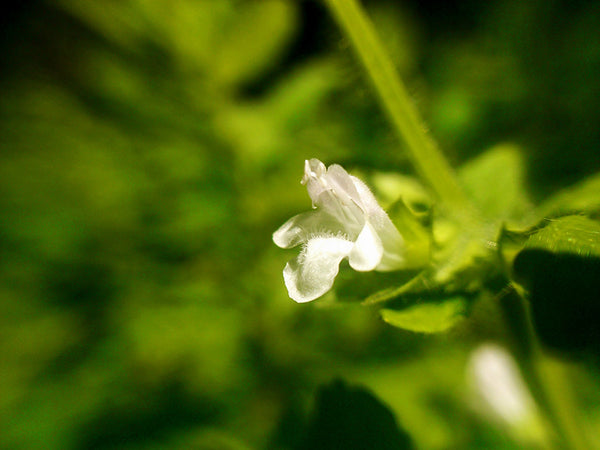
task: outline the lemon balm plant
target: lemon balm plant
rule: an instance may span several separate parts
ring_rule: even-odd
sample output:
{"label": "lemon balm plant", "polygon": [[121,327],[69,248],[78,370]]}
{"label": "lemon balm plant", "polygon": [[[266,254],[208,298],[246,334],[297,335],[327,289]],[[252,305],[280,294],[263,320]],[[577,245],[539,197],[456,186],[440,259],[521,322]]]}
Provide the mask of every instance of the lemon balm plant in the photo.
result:
{"label": "lemon balm plant", "polygon": [[445,331],[468,314],[470,303],[484,293],[496,300],[512,338],[512,351],[530,391],[541,411],[552,443],[558,448],[589,448],[580,428],[565,380],[543,367],[547,348],[598,355],[600,336],[584,317],[600,314],[597,303],[600,253],[600,176],[596,175],[534,207],[529,200],[523,185],[522,162],[517,148],[510,145],[499,145],[455,172],[424,129],[422,122],[367,16],[356,0],[326,0],[326,4],[352,45],[418,175],[430,194],[430,209],[426,220],[412,210],[400,189],[390,215],[386,214],[364,182],[335,164],[328,167],[316,159],[306,160],[303,179],[313,203],[313,210],[293,217],[274,233],[273,241],[282,248],[302,246],[299,254],[285,266],[284,279],[290,297],[300,303],[318,299],[332,288],[342,260],[347,259],[351,268],[357,271],[411,272],[410,278],[398,277],[396,284],[381,286],[374,284],[364,300],[365,304],[378,308],[384,320],[392,325],[410,330],[429,333]]}

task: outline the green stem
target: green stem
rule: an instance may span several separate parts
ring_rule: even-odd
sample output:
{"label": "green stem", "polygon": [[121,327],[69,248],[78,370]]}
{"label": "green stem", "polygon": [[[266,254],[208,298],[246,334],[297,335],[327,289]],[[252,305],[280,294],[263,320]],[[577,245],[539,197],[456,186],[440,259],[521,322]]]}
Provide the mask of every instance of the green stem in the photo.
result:
{"label": "green stem", "polygon": [[505,320],[512,336],[512,349],[531,392],[542,411],[547,421],[552,427],[558,440],[558,448],[563,449],[583,450],[589,448],[577,424],[577,419],[567,383],[562,374],[544,364],[544,357],[533,328],[528,304],[512,285],[504,294],[500,301]]}
{"label": "green stem", "polygon": [[418,113],[412,104],[408,94],[393,65],[377,36],[372,24],[356,0],[325,0],[331,12],[352,43],[377,92],[380,101],[387,112],[400,138],[406,143],[409,157],[420,176],[428,183],[441,202],[451,211],[470,211],[472,207],[462,190],[449,163],[426,133]]}

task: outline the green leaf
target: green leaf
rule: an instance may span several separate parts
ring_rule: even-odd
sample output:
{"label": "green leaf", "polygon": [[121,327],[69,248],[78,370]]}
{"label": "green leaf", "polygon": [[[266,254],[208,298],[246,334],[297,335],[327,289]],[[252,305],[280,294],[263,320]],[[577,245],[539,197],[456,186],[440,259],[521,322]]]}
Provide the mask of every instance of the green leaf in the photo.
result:
{"label": "green leaf", "polygon": [[571,213],[596,213],[600,211],[600,173],[597,173],[570,187],[560,191],[545,201],[539,208],[540,215],[543,217],[554,217]]}
{"label": "green leaf", "polygon": [[465,164],[459,171],[459,177],[465,189],[470,196],[486,217],[491,219],[512,222],[520,226],[532,222],[531,212],[533,208],[527,193],[524,180],[524,162],[519,148],[515,145],[506,143],[496,146]]}
{"label": "green leaf", "polygon": [[431,242],[432,238],[430,229],[422,224],[417,215],[414,214],[404,202],[401,198],[388,209],[389,216],[399,231],[403,238],[405,243],[405,261],[404,263],[406,268],[420,268],[424,267],[430,262],[431,256]]}
{"label": "green leaf", "polygon": [[386,302],[396,299],[404,295],[416,294],[425,292],[430,289],[429,282],[429,277],[423,274],[411,279],[404,284],[388,287],[368,296],[365,300],[363,304],[368,305]]}
{"label": "green leaf", "polygon": [[426,211],[430,209],[433,201],[430,195],[417,178],[392,172],[375,172],[371,178],[370,183],[373,187],[381,204],[387,209],[391,205],[401,199],[409,207],[415,211]]}
{"label": "green leaf", "polygon": [[[345,303],[352,302],[362,302],[365,304],[377,303],[392,298],[397,298],[400,294],[396,292],[404,286],[410,285],[418,273],[418,271],[404,271],[382,272],[376,271],[357,273],[348,266],[347,263],[342,263],[340,271],[336,279],[333,289],[336,295],[336,299]],[[392,292],[393,294],[389,298],[381,300],[371,298],[378,295],[373,293],[374,289],[378,289],[382,292]]]}
{"label": "green leaf", "polygon": [[439,303],[425,303],[412,306],[403,310],[384,309],[380,311],[383,320],[391,325],[411,331],[425,333],[437,333],[446,331],[463,319],[467,311],[467,304],[465,299],[461,297],[453,297]]}
{"label": "green leaf", "polygon": [[525,244],[524,251],[534,249],[544,250],[554,253],[568,253],[578,255],[583,257],[590,256],[600,257],[600,223],[597,222],[584,216],[573,215],[564,217],[557,219],[551,219],[546,227],[532,235]]}
{"label": "green leaf", "polygon": [[215,127],[220,136],[229,143],[242,159],[241,163],[249,172],[253,172],[273,162],[273,158],[284,158],[294,152],[294,147],[290,143],[290,130],[293,134],[299,129],[304,129],[314,121],[319,108],[336,85],[338,77],[336,68],[330,61],[322,60],[303,65],[288,75],[275,86],[260,101],[254,100],[232,103],[218,112],[215,119]]}

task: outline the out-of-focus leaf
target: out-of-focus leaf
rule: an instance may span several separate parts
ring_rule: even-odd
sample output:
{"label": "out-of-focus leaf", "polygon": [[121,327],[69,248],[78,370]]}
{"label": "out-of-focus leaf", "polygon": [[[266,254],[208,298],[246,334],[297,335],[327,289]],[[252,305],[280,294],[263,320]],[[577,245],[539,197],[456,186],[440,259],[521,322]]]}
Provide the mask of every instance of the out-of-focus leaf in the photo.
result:
{"label": "out-of-focus leaf", "polygon": [[202,72],[209,78],[219,85],[232,86],[248,81],[276,62],[281,52],[288,44],[293,34],[296,22],[296,7],[293,2],[284,0],[263,2],[247,1],[236,2],[228,0],[201,2],[186,0],[180,0],[175,8],[168,0],[146,1],[132,0],[114,1],[110,0],[101,2],[92,0],[77,1],[61,0],[58,4],[71,14],[77,17],[110,41],[130,52],[150,47],[159,48],[168,53],[177,65],[186,72]]}
{"label": "out-of-focus leaf", "polygon": [[139,13],[132,1],[116,1],[110,0],[101,2],[93,0],[83,0],[79,1],[67,0],[60,0],[55,3],[66,11],[82,20],[92,29],[102,34],[103,37],[116,44],[130,48],[136,48],[136,45],[141,39],[146,32],[145,27],[149,25]]}
{"label": "out-of-focus leaf", "polygon": [[402,310],[385,309],[381,310],[381,315],[384,321],[396,327],[402,328],[411,331],[423,333],[437,333],[447,331],[463,319],[467,311],[467,301],[461,297],[450,298],[438,303],[423,303],[414,305]]}
{"label": "out-of-focus leaf", "polygon": [[259,102],[238,103],[220,111],[215,120],[215,128],[240,156],[244,167],[251,171],[257,171],[276,157],[280,158],[290,154],[294,148],[289,139],[290,132],[295,133],[306,128],[315,121],[316,112],[336,85],[338,74],[331,62],[323,60],[319,62],[307,65],[291,73]]}
{"label": "out-of-focus leaf", "polygon": [[519,148],[511,144],[501,144],[491,149],[464,165],[459,172],[459,176],[467,192],[488,219],[513,222],[517,225],[528,224],[534,219],[531,215],[533,208],[526,191],[524,180],[524,163]]}
{"label": "out-of-focus leaf", "polygon": [[432,198],[427,192],[425,188],[416,178],[391,172],[376,172],[371,179],[371,183],[375,190],[382,205],[386,208],[401,199],[412,209],[419,211],[429,209],[432,204]]}
{"label": "out-of-focus leaf", "polygon": [[[211,53],[213,58],[212,67],[214,71],[211,75],[220,82],[228,84],[235,84],[249,80],[266,68],[274,64],[281,51],[287,44],[294,30],[295,20],[295,6],[293,2],[287,1],[268,1],[262,2],[248,1],[232,6],[232,15],[228,23],[224,25],[225,34],[212,42],[213,46]],[[208,8],[212,7],[210,1]]]}
{"label": "out-of-focus leaf", "polygon": [[600,173],[597,173],[572,186],[560,191],[542,203],[539,209],[540,215],[544,217],[554,217],[567,214],[580,213],[585,213],[592,214],[600,211]]}
{"label": "out-of-focus leaf", "polygon": [[309,64],[305,64],[287,75],[265,98],[265,104],[272,119],[277,125],[290,131],[296,130],[302,124],[311,120],[324,99],[338,87],[342,75],[336,64],[327,59],[320,59]]}
{"label": "out-of-focus leaf", "polygon": [[366,449],[370,448],[397,450],[413,448],[412,440],[408,434],[398,426],[395,418],[388,408],[384,405],[372,394],[365,389],[347,386],[341,381],[336,381],[331,384],[323,387],[318,394],[316,409],[310,423],[306,437],[296,450],[333,449]]}

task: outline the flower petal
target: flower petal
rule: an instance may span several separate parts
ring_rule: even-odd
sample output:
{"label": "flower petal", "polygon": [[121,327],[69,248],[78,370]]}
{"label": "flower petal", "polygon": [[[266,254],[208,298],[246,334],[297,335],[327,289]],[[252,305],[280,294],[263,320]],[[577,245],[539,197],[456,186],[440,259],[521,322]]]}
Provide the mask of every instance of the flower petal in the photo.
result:
{"label": "flower petal", "polygon": [[326,168],[322,162],[315,158],[305,161],[305,170],[302,183],[306,184],[307,190],[313,202],[313,207],[322,208],[329,211],[331,214],[336,215],[340,207],[350,207],[351,209],[361,211],[360,204],[361,199],[359,194],[350,175],[341,166],[334,164]]}
{"label": "flower petal", "polygon": [[386,214],[373,226],[382,242],[384,250],[383,255],[379,264],[375,269],[382,271],[390,271],[402,269],[406,267],[406,245],[403,237]]}
{"label": "flower petal", "polygon": [[315,213],[311,211],[294,216],[287,221],[278,229],[274,232],[272,237],[275,244],[281,248],[291,248],[298,245],[307,239],[308,234],[307,230],[313,227],[318,220]]}
{"label": "flower petal", "polygon": [[329,166],[325,177],[332,190],[340,197],[343,202],[347,203],[352,202],[360,207],[361,199],[356,187],[352,176],[348,174],[342,166],[335,164]]}
{"label": "flower petal", "polygon": [[387,214],[379,204],[374,196],[364,182],[354,176],[350,176],[360,196],[367,220],[381,240],[384,249],[384,253],[378,266],[377,270],[387,271],[400,269],[404,267],[406,262],[405,257],[405,244],[404,239]]}
{"label": "flower petal", "polygon": [[381,260],[383,253],[383,246],[381,240],[369,222],[367,222],[359,235],[352,250],[349,255],[349,264],[354,270],[361,271],[370,271],[376,268]]}
{"label": "flower petal", "polygon": [[273,233],[273,240],[276,245],[282,248],[291,248],[309,240],[310,237],[323,232],[325,230],[332,234],[347,235],[346,227],[341,222],[324,211],[319,210],[315,210],[296,215],[283,224],[280,228]]}
{"label": "flower petal", "polygon": [[318,159],[313,158],[309,160],[305,160],[304,174],[301,183],[305,184],[309,195],[313,203],[313,207],[317,207],[318,198],[321,193],[329,188],[325,176],[327,172],[326,166]]}
{"label": "flower petal", "polygon": [[321,296],[331,289],[335,278],[338,273],[341,260],[349,254],[353,247],[353,242],[337,237],[315,237],[307,242],[306,246],[297,258],[287,263],[283,272],[284,280],[290,297],[297,302],[302,303],[311,301]]}
{"label": "flower petal", "polygon": [[352,202],[342,202],[333,190],[324,190],[319,195],[316,203],[320,211],[334,217],[336,221],[343,225],[346,233],[356,238],[364,226],[365,222],[365,215],[359,206]]}
{"label": "flower petal", "polygon": [[366,184],[361,180],[355,176],[349,175],[350,178],[353,183],[358,194],[360,199],[360,203],[363,209],[364,213],[370,216],[387,216],[387,215],[374,196]]}

